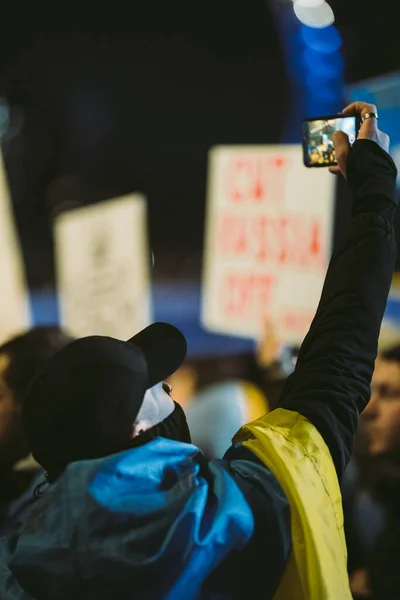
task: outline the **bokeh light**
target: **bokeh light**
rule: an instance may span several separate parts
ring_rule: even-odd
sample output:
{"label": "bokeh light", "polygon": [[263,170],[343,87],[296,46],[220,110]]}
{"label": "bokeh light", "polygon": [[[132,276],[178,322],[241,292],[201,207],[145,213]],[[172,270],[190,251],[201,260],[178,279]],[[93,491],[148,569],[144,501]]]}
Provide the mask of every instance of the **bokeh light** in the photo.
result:
{"label": "bokeh light", "polygon": [[302,7],[310,8],[325,4],[327,0],[293,0],[293,4]]}
{"label": "bokeh light", "polygon": [[335,20],[334,14],[332,9],[328,3],[325,2],[314,6],[304,6],[294,2],[294,11],[300,22],[307,26],[314,28],[325,28],[333,24]]}
{"label": "bokeh light", "polygon": [[324,77],[328,77],[337,76],[337,74],[343,72],[344,68],[344,61],[342,56],[338,51],[330,54],[326,54],[313,50],[312,48],[306,47],[301,54],[301,63],[303,67],[311,71]]}
{"label": "bokeh light", "polygon": [[306,86],[309,94],[312,99],[316,102],[333,103],[337,97],[337,89],[338,85],[337,81],[321,81],[321,79],[309,72],[306,76]]}
{"label": "bokeh light", "polygon": [[308,47],[317,52],[328,54],[332,53],[340,49],[342,45],[342,39],[340,34],[336,27],[332,25],[323,29],[317,29],[303,25],[301,29],[301,35],[304,42]]}

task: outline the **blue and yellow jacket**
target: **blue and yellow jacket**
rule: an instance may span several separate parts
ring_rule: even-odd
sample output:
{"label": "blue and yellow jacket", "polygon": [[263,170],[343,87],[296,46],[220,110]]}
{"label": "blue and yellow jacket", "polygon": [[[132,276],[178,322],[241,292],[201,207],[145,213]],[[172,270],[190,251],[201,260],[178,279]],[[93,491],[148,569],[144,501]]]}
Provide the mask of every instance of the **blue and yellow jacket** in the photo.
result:
{"label": "blue and yellow jacket", "polygon": [[[292,412],[279,410],[245,427],[237,436],[244,441],[231,448],[229,459],[206,462],[196,446],[159,438],[148,444],[104,459],[73,463],[50,490],[36,503],[25,527],[16,541],[3,541],[0,558],[0,596],[3,600],[54,599],[128,598],[133,586],[135,599],[239,598],[254,588],[263,591],[263,597],[287,598],[288,589],[297,592],[289,596],[296,599],[349,598],[340,496],[337,479],[329,452],[319,434],[308,421]],[[277,479],[285,481],[284,494]],[[310,510],[314,519],[306,518]]]}

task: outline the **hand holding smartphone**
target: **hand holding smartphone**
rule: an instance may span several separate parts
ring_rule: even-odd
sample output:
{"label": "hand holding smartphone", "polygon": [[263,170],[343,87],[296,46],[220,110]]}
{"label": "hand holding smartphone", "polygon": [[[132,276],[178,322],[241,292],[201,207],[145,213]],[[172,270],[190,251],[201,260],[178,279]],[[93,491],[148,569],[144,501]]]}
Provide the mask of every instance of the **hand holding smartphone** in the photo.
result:
{"label": "hand holding smartphone", "polygon": [[309,168],[316,167],[329,167],[337,165],[336,156],[332,136],[335,131],[342,131],[348,135],[350,144],[353,144],[357,137],[361,121],[358,115],[354,116],[347,116],[340,114],[338,115],[304,119],[303,124],[303,154],[305,166]]}

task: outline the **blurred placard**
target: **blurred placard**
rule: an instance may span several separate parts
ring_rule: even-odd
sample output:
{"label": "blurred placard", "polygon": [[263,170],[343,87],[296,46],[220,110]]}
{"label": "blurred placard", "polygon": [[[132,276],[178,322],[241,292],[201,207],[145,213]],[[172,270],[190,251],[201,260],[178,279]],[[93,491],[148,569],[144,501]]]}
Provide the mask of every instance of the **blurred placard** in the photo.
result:
{"label": "blurred placard", "polygon": [[30,320],[27,291],[22,257],[14,224],[4,165],[0,150],[0,283],[0,343],[12,336],[29,328]]}
{"label": "blurred placard", "polygon": [[137,195],[130,195],[122,198],[100,203],[61,214],[55,223],[56,264],[62,324],[70,332],[76,336],[83,336],[95,334],[112,336],[121,339],[127,339],[150,323],[150,312],[149,253],[147,239],[146,204],[145,199]]}
{"label": "blurred placard", "polygon": [[307,331],[317,308],[331,251],[335,178],[325,169],[306,169],[302,163],[302,150],[300,146],[284,145],[259,147],[219,147],[212,150],[210,155],[209,184],[207,206],[205,264],[203,276],[202,321],[208,330],[259,339],[263,332],[265,317],[273,318],[279,336],[287,343],[299,344]]}

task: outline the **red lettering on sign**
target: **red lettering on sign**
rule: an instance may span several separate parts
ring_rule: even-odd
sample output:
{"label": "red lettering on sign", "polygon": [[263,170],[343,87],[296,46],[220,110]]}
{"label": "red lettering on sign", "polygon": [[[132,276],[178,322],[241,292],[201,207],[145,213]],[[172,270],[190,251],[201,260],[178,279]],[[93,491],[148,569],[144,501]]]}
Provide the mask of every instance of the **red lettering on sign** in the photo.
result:
{"label": "red lettering on sign", "polygon": [[226,315],[239,318],[247,315],[252,316],[256,315],[265,316],[271,301],[271,296],[275,279],[272,275],[257,275],[235,274],[229,274],[224,279],[222,285],[223,310]]}
{"label": "red lettering on sign", "polygon": [[232,254],[236,256],[246,255],[248,251],[248,239],[246,221],[243,219],[239,219],[234,216],[225,217],[220,224],[219,231],[219,241],[221,253],[226,256]]}
{"label": "red lettering on sign", "polygon": [[289,242],[288,241],[288,226],[290,222],[288,218],[282,218],[281,221],[282,243],[279,258],[279,262],[282,264],[286,264],[288,257]]}
{"label": "red lettering on sign", "polygon": [[320,235],[321,233],[320,228],[316,222],[312,226],[312,231],[311,252],[312,254],[317,255],[320,253],[321,245]]}
{"label": "red lettering on sign", "polygon": [[258,204],[263,203],[273,205],[278,205],[282,202],[284,197],[286,172],[288,165],[288,161],[283,157],[264,158],[260,157],[234,158],[229,163],[226,173],[226,187],[228,200],[235,204],[247,202]]}
{"label": "red lettering on sign", "polygon": [[257,161],[255,165],[255,180],[254,195],[254,199],[258,202],[263,201],[265,194],[265,187],[263,179],[263,174],[261,161]]}
{"label": "red lettering on sign", "polygon": [[231,182],[231,191],[230,195],[232,200],[236,203],[245,200],[249,183],[249,182],[253,180],[252,164],[248,160],[240,159],[236,159],[232,164],[229,170],[229,179]]}
{"label": "red lettering on sign", "polygon": [[254,223],[254,239],[256,243],[256,247],[255,256],[259,261],[267,261],[267,248],[265,242],[267,238],[266,231],[268,224],[268,220],[266,216],[262,216]]}
{"label": "red lettering on sign", "polygon": [[221,217],[219,228],[219,253],[226,258],[242,258],[256,261],[260,263],[288,266],[297,266],[325,269],[325,262],[324,249],[322,241],[322,226],[320,221],[317,217],[259,215],[252,217],[230,215]]}
{"label": "red lettering on sign", "polygon": [[280,168],[284,166],[285,166],[286,162],[284,158],[283,157],[279,157],[275,159],[274,164],[276,168]]}

